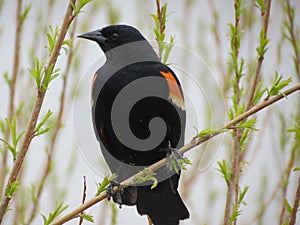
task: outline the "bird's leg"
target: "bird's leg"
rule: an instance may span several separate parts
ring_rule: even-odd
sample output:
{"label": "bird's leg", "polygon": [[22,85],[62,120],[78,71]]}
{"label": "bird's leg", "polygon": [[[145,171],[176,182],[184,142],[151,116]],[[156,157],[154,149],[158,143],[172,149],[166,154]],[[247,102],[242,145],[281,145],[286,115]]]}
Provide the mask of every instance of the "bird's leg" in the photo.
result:
{"label": "bird's leg", "polygon": [[[111,181],[106,190],[107,198],[110,202],[111,197],[112,199],[113,197],[113,201],[118,204],[119,204],[119,208],[121,208],[122,204],[122,196],[120,196],[124,194],[124,190],[122,186],[120,185],[121,184],[115,181]],[[114,187],[118,187],[118,191],[114,191]]]}
{"label": "bird's leg", "polygon": [[[166,165],[167,169],[172,170],[173,167],[175,167],[175,170],[176,172],[180,170],[181,168],[181,166],[180,161],[184,161],[182,162],[187,163],[186,159],[185,159],[181,153],[180,154],[176,148],[172,148],[170,142],[166,150],[166,161],[167,159]],[[170,164],[175,164],[174,166]]]}

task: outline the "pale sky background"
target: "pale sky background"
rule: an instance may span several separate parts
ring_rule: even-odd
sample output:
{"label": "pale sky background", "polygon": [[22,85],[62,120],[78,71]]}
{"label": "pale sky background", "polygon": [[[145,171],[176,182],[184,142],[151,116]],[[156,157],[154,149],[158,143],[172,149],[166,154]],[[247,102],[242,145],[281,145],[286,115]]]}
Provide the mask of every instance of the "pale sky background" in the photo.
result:
{"label": "pale sky background", "polygon": [[[219,50],[225,67],[229,59],[229,47],[228,24],[233,22],[234,17],[232,1],[214,1],[219,17],[219,32],[221,38],[222,50],[216,48],[210,27],[213,20],[208,2],[204,0],[195,0],[191,8],[185,12],[184,1],[174,0],[169,2],[168,11],[172,12],[168,18],[167,30],[168,34],[175,35],[176,45],[171,54],[169,61],[181,80],[184,88],[188,107],[188,127],[186,137],[187,142],[195,133],[194,125],[199,131],[213,124],[218,126],[226,121],[227,117],[224,103],[228,101],[230,96],[222,96],[223,100],[218,105],[214,103],[220,92],[220,75],[216,64]],[[65,113],[65,126],[61,131],[55,155],[55,162],[57,177],[52,179],[50,183],[55,181],[58,188],[67,186],[68,194],[64,201],[69,207],[66,212],[78,206],[81,202],[83,185],[83,175],[87,180],[87,199],[91,198],[96,190],[96,185],[107,172],[102,167],[99,147],[93,132],[89,106],[90,84],[95,70],[102,65],[105,59],[102,53],[95,43],[75,39],[75,45],[78,41],[79,68],[71,79],[74,86],[78,86],[80,95],[74,101],[69,99],[69,107]],[[223,219],[226,191],[226,186],[222,177],[216,170],[216,162],[227,156],[222,135],[206,145],[202,162],[198,165],[192,165],[199,167],[198,179],[191,190],[190,198],[184,201],[190,210],[192,219],[182,222],[183,225],[214,224],[220,224]],[[278,124],[272,116],[270,125],[264,130],[254,135],[254,141],[261,135],[265,135],[259,150],[247,167],[245,175],[241,180],[241,186],[249,185],[250,189],[246,196],[247,206],[242,207],[243,213],[238,224],[247,224],[257,210],[252,203],[256,201],[262,177],[266,174],[268,178],[268,188],[272,189],[277,182],[280,176],[279,172],[283,164],[276,155],[280,155],[280,148],[274,140],[278,140]],[[281,7],[278,0],[272,0],[270,23],[268,33],[271,39],[263,66],[263,70],[267,83],[271,82],[270,76],[276,69],[286,78],[294,74],[294,68],[290,58],[292,51],[288,44],[283,47],[281,64],[277,64],[276,51],[277,44],[280,39],[281,24],[283,19]],[[145,0],[132,0],[128,1],[114,0],[108,1],[120,16],[119,22],[132,25],[139,28],[144,35],[155,46],[153,31],[153,24],[150,14],[155,12],[155,1]],[[38,50],[37,58],[45,54],[46,50],[42,47],[46,45],[44,36],[35,43],[33,32],[38,22],[38,14],[47,15],[47,1],[33,0],[25,0],[23,6],[33,4],[25,24],[22,36],[21,65],[22,77],[31,76],[26,69],[31,66],[28,52],[34,44]],[[11,73],[14,46],[16,1],[10,1],[6,0],[0,14],[0,75],[7,71]],[[28,186],[38,178],[40,170],[45,162],[45,138],[34,138],[28,153],[24,183]],[[77,34],[100,28],[108,24],[107,15],[105,6],[100,6],[99,12],[89,15],[92,7],[85,8],[83,13],[79,15]],[[137,224],[147,224],[146,217],[138,215],[135,208],[123,206],[119,211],[118,225]],[[50,108],[56,113],[58,100],[62,81],[58,78],[50,85],[41,116]],[[52,211],[53,204],[60,202],[56,192],[49,188],[44,191],[39,212],[46,214]],[[249,51],[248,44],[252,41],[257,43],[260,26],[256,25],[252,34],[246,32],[241,47],[241,54],[247,60],[248,55],[255,55],[255,48]],[[68,1],[56,1],[51,21],[46,21],[49,25],[60,26]],[[272,108],[290,115],[299,99],[299,94],[294,94],[286,100],[282,101]],[[0,80],[0,118],[6,117],[6,111],[8,95],[8,89],[1,75]],[[85,211],[95,216],[95,224],[99,224],[101,211],[104,201]],[[263,224],[274,224],[274,215],[278,212],[275,205],[267,209],[268,220]],[[206,207],[213,189],[217,195],[218,201],[210,207]],[[56,66],[63,68],[67,59],[63,52]],[[65,171],[71,161],[74,166],[71,177],[66,177]],[[300,1],[291,1],[296,8],[296,14],[299,19],[300,11]],[[23,93],[21,89],[17,94],[18,98],[31,97],[33,93]],[[270,113],[269,109],[260,113],[258,118],[260,122]],[[213,116],[210,124],[206,121],[201,120],[209,112]],[[79,24],[90,16],[90,20],[87,28]],[[42,224],[42,217],[38,215],[34,224]],[[289,199],[293,199],[294,190],[289,190]],[[193,151],[187,155],[192,159],[197,154]],[[78,220],[74,220],[66,224],[78,224]],[[10,225],[10,218],[7,217],[5,224]],[[250,1],[246,1],[245,6],[251,7]],[[300,20],[296,20],[296,25],[300,26]],[[253,11],[258,15],[257,8]],[[182,174],[188,174],[189,170]],[[107,220],[105,224],[111,224]],[[291,183],[296,181],[292,178]]]}

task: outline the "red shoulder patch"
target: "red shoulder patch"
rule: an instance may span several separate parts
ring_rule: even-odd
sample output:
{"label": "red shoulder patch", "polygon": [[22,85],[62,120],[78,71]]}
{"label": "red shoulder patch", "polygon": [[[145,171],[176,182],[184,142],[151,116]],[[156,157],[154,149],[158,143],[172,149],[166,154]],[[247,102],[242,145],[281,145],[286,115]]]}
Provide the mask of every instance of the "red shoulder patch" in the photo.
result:
{"label": "red shoulder patch", "polygon": [[159,72],[164,76],[167,81],[167,82],[169,89],[169,99],[171,99],[174,104],[179,107],[183,110],[185,110],[184,100],[183,97],[182,93],[179,88],[179,86],[176,80],[176,79],[171,72],[167,72],[161,71]]}

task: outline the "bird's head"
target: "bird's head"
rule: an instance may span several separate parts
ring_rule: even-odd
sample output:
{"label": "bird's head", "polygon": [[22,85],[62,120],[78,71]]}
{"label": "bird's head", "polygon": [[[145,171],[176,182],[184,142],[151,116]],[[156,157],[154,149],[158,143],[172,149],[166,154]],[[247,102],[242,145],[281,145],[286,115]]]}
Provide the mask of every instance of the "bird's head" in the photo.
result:
{"label": "bird's head", "polygon": [[79,38],[83,38],[94,41],[99,45],[104,52],[106,52],[122,45],[127,44],[132,42],[141,41],[145,40],[145,39],[141,33],[135,28],[131,26],[125,25],[111,25],[100,29],[89,32],[83,34],[78,36]]}

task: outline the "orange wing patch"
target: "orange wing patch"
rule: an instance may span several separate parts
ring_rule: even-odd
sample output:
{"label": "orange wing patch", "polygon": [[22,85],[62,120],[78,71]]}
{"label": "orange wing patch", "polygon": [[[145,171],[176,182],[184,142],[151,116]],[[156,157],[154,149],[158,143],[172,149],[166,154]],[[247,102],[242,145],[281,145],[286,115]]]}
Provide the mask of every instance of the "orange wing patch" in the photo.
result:
{"label": "orange wing patch", "polygon": [[171,72],[167,72],[161,71],[159,72],[166,78],[169,89],[169,99],[171,99],[174,104],[179,107],[183,110],[185,110],[184,101],[183,96],[180,90],[176,80],[174,76],[173,76]]}

